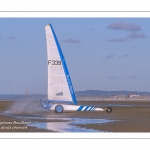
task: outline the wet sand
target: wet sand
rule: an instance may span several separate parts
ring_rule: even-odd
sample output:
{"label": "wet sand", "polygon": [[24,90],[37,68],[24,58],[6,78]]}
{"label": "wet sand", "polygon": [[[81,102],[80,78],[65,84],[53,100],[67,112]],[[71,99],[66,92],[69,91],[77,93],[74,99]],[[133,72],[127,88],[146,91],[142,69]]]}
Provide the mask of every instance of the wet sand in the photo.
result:
{"label": "wet sand", "polygon": [[[92,129],[96,130],[100,132],[150,132],[150,101],[79,101],[79,105],[85,105],[101,107],[106,107],[111,106],[113,110],[112,113],[102,112],[84,112],[64,113],[60,114],[52,113],[48,111],[41,108],[38,100],[35,105],[38,109],[31,112],[33,103],[31,103],[30,108],[30,110],[25,110],[21,112],[9,112],[11,107],[15,104],[19,103],[14,101],[9,101],[3,100],[5,101],[0,101],[0,132],[58,132],[45,128],[39,128],[35,126],[30,126],[30,124],[37,123],[58,122],[62,122],[64,117],[65,118],[70,118],[91,119],[106,119],[111,121],[112,120],[114,122],[103,123],[99,123],[81,124],[79,123],[75,125],[79,128]],[[47,117],[51,118],[53,118],[48,120]]]}
{"label": "wet sand", "polygon": [[[112,107],[113,110],[111,114],[103,113],[99,114],[95,113],[94,116],[97,117],[102,118],[106,118],[112,120],[117,120],[119,121],[111,122],[106,124],[102,124],[96,125],[98,124],[92,125],[92,124],[87,126],[87,128],[100,129],[104,131],[111,132],[150,132],[150,102],[146,102],[146,101],[142,102],[136,101],[138,102],[120,102],[116,101],[118,102],[105,102],[105,104],[110,104],[108,103],[114,104]],[[118,105],[120,105],[121,106],[117,106]],[[83,124],[82,127],[84,127]],[[115,106],[115,104],[117,105]]]}

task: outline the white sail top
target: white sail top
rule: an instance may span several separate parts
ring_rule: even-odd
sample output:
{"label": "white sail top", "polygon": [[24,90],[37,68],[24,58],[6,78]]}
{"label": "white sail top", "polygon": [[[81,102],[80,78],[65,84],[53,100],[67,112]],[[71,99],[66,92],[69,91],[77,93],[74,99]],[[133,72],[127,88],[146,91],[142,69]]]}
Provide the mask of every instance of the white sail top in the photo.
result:
{"label": "white sail top", "polygon": [[48,97],[49,100],[56,100],[72,102],[72,99],[66,78],[66,77],[62,63],[60,55],[58,50],[58,46],[53,33],[50,25],[46,25],[45,27],[46,37],[47,50],[48,62]]}

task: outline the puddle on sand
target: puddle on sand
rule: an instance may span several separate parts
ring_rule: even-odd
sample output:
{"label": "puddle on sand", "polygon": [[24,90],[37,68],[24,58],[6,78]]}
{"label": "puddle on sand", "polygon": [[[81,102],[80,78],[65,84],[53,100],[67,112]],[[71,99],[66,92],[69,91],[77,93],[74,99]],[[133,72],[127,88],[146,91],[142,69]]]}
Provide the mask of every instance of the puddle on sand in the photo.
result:
{"label": "puddle on sand", "polygon": [[8,112],[1,112],[1,114],[8,116],[10,116],[16,118],[33,119],[43,120],[44,119],[51,121],[52,122],[37,122],[39,123],[34,122],[30,124],[26,125],[28,126],[37,127],[39,129],[45,129],[57,132],[106,132],[108,131],[103,131],[91,129],[81,128],[77,125],[84,124],[84,125],[93,124],[99,124],[112,122],[116,121],[120,121],[118,120],[113,120],[103,119],[99,119],[81,118],[62,118],[54,117],[52,114],[52,117],[46,115],[42,116],[36,115],[31,115],[29,114],[28,116],[24,115],[10,114],[10,112],[6,111]]}
{"label": "puddle on sand", "polygon": [[67,122],[54,122],[38,123],[34,123],[27,126],[29,126],[36,127],[40,129],[40,128],[54,131],[59,132],[103,132],[105,131],[101,131],[92,129],[81,128],[76,125],[81,124],[99,124],[111,122],[114,122],[115,120],[99,119],[92,119],[76,118],[56,118],[59,119],[64,120],[62,119],[69,121]]}

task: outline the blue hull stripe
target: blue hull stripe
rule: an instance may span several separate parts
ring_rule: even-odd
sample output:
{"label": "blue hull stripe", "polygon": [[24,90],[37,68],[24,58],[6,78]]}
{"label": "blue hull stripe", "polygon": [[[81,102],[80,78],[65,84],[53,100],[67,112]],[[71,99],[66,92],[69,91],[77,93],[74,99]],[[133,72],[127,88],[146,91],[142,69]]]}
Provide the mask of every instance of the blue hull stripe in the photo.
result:
{"label": "blue hull stripe", "polygon": [[92,107],[88,110],[91,111],[93,107]]}
{"label": "blue hull stripe", "polygon": [[77,111],[81,111],[84,106],[80,106],[77,110]]}
{"label": "blue hull stripe", "polygon": [[92,111],[93,107],[89,110]]}
{"label": "blue hull stripe", "polygon": [[93,109],[94,112],[95,108],[95,106]]}
{"label": "blue hull stripe", "polygon": [[92,112],[94,110],[94,106],[91,110]]}
{"label": "blue hull stripe", "polygon": [[[94,111],[96,108],[95,107],[86,106],[86,108],[84,110],[82,110],[85,106],[81,106],[77,109],[77,111]],[[90,108],[90,109],[89,108]],[[88,109],[89,109],[89,110]]]}
{"label": "blue hull stripe", "polygon": [[86,110],[90,107],[88,106],[84,109],[84,111],[88,111]]}

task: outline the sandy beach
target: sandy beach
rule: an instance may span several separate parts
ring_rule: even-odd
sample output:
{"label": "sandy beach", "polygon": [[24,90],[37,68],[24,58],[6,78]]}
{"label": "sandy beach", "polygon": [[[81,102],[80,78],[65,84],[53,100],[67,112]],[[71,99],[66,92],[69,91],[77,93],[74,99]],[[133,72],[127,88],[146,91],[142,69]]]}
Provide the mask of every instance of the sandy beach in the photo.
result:
{"label": "sandy beach", "polygon": [[[103,132],[150,132],[150,101],[79,101],[79,104],[84,105],[90,105],[98,107],[106,107],[111,106],[113,110],[112,113],[102,112],[86,112],[64,113],[60,114],[52,113],[46,110],[43,110],[40,106],[39,101],[34,102],[30,102],[30,105],[23,105],[25,106],[19,104],[24,104],[24,102],[12,101],[2,100],[4,101],[0,101],[0,132],[68,132],[62,129],[69,122],[68,128],[75,127],[67,131],[72,132],[86,132],[90,131]],[[59,124],[62,125],[60,130],[56,129]],[[95,122],[99,120],[106,121],[105,123]],[[19,107],[23,107],[18,111],[13,111]],[[79,121],[75,124],[73,124],[73,119]],[[87,120],[90,120],[90,122],[86,123]],[[85,130],[79,130],[83,128]],[[85,122],[80,122],[85,120]],[[52,126],[54,124],[55,128]],[[34,103],[34,108],[33,106]]]}

